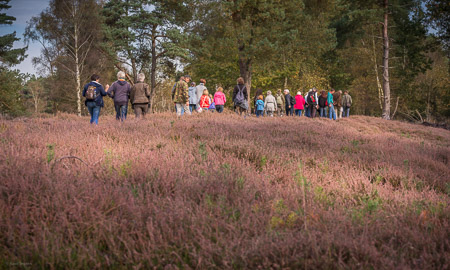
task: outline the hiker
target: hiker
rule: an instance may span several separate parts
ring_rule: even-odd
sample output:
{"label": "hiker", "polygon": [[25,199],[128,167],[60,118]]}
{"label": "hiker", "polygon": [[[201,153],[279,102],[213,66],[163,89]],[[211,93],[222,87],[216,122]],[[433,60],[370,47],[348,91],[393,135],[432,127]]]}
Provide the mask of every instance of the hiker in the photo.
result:
{"label": "hiker", "polygon": [[276,98],[277,110],[278,116],[282,116],[285,106],[284,97],[280,89],[277,90]]}
{"label": "hiker", "polygon": [[117,78],[118,80],[111,84],[111,85],[107,90],[108,96],[114,99],[114,105],[116,113],[116,120],[122,121],[126,120],[128,107],[128,102],[131,90],[131,85],[125,81],[125,72],[119,71],[117,74]]}
{"label": "hiker", "polygon": [[189,108],[191,113],[196,109],[197,105],[197,91],[196,84],[195,82],[191,82],[191,86],[188,88],[189,98]]}
{"label": "hiker", "polygon": [[306,101],[308,104],[309,110],[309,114],[311,118],[314,118],[316,115],[317,110],[318,106],[318,104],[317,89],[314,87],[313,86],[312,91],[311,90],[308,94]]}
{"label": "hiker", "polygon": [[206,85],[206,80],[204,79],[200,79],[200,83],[196,86],[196,91],[197,105],[197,109],[200,109],[200,99],[203,94],[203,92],[206,88],[205,83]]}
{"label": "hiker", "polygon": [[232,100],[234,104],[234,108],[236,113],[242,116],[242,112],[244,112],[248,110],[248,94],[246,86],[244,84],[244,79],[240,76],[237,80],[237,84],[234,89],[233,91],[233,95]]}
{"label": "hiker", "polygon": [[342,117],[343,108],[342,105],[342,91],[340,90],[333,94],[334,105],[336,113],[337,119],[343,118]]}
{"label": "hiker", "polygon": [[130,99],[132,106],[134,110],[135,116],[138,120],[140,117],[144,118],[147,113],[150,106],[150,94],[151,96],[150,88],[148,84],[144,83],[145,78],[145,74],[139,72],[138,77],[137,83],[132,86],[130,94]]}
{"label": "hiker", "polygon": [[328,108],[327,98],[328,96],[326,91],[324,90],[322,90],[319,97],[318,98],[318,103],[320,115],[319,113],[320,118],[327,117],[327,106]]}
{"label": "hiker", "polygon": [[327,102],[329,109],[329,118],[335,120],[336,120],[336,113],[334,108],[334,104],[333,95],[335,92],[334,88],[333,90],[332,88],[328,93],[327,98]]}
{"label": "hiker", "polygon": [[[98,125],[98,120],[101,108],[104,107],[103,96],[106,96],[107,94],[102,85],[99,82],[101,76],[94,74],[91,77],[91,81],[85,85],[82,93],[83,97],[86,97],[85,104],[91,116],[90,123],[93,124]],[[106,84],[106,88],[110,87]]]}
{"label": "hiker", "polygon": [[299,116],[300,118],[302,115],[302,111],[304,110],[305,100],[303,97],[301,92],[299,91],[298,91],[296,96],[295,97],[296,103],[295,101],[294,107],[295,115]]}
{"label": "hiker", "polygon": [[310,117],[310,114],[309,105],[307,101],[308,94],[309,95],[312,91],[312,89],[308,89],[310,90],[305,94],[304,98],[305,100],[305,115],[306,117]]}
{"label": "hiker", "polygon": [[267,112],[265,113],[271,117],[273,117],[274,112],[277,108],[277,103],[275,98],[272,94],[271,91],[267,91],[267,95],[265,99],[264,106],[264,110]]}
{"label": "hiker", "polygon": [[259,118],[259,116],[263,116],[264,108],[264,106],[263,95],[259,95],[257,98],[255,105],[255,113],[257,118]]}
{"label": "hiker", "polygon": [[184,75],[186,76],[182,76],[175,86],[175,90],[173,96],[174,104],[175,102],[177,116],[181,116],[182,114],[182,109],[184,109],[184,113],[191,115],[191,113],[189,109],[189,89],[188,84],[190,80],[190,76],[188,75]]}
{"label": "hiker", "polygon": [[219,86],[214,95],[215,106],[216,110],[218,113],[222,113],[224,109],[224,106],[226,102],[226,97],[224,93],[223,92],[223,88]]}
{"label": "hiker", "polygon": [[211,104],[211,100],[209,96],[208,90],[205,88],[203,92],[203,94],[200,99],[200,106],[204,111],[208,111],[209,107]]}
{"label": "hiker", "polygon": [[[177,83],[179,80],[183,80],[184,82],[184,76],[181,76],[178,80],[177,82],[177,79],[172,88],[171,94],[172,92],[172,100],[173,102],[175,98],[175,95]],[[181,110],[181,115],[185,114],[184,113],[184,107],[182,107]],[[175,112],[177,112],[176,104],[174,101],[174,108]]]}
{"label": "hiker", "polygon": [[295,99],[291,96],[288,89],[286,89],[284,90],[285,98],[285,106],[286,116],[293,116],[293,107]]}
{"label": "hiker", "polygon": [[350,95],[349,96],[347,89],[346,91],[345,89],[344,94],[342,97],[343,115],[343,117],[349,117],[350,108],[352,104],[352,99]]}
{"label": "hiker", "polygon": [[256,103],[260,95],[263,95],[263,90],[259,88],[256,91],[253,101],[255,103],[253,104],[255,109],[255,115],[256,113]]}

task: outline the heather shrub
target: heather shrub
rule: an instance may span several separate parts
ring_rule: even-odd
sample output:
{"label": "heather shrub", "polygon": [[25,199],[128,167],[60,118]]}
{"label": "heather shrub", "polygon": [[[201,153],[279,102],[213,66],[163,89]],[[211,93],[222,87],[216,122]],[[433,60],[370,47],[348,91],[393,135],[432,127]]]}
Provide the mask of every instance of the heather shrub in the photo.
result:
{"label": "heather shrub", "polygon": [[242,268],[381,269],[445,269],[450,267],[449,221],[450,217],[449,181],[450,133],[446,130],[360,116],[334,122],[321,119],[293,118],[245,119],[226,114],[197,114],[179,119],[170,114],[154,114],[139,122],[132,118],[121,124],[109,116],[102,116],[99,126],[89,126],[87,118],[64,115],[48,118],[0,120],[0,244],[1,268],[10,268],[22,263],[31,268],[96,269],[100,268],[171,269],[181,268],[218,269]]}

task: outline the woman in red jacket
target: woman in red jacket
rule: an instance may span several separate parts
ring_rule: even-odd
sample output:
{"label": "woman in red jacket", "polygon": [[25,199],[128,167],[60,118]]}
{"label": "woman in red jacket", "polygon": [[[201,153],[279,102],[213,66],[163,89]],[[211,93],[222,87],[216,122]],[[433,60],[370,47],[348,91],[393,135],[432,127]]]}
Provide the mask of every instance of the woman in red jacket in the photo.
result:
{"label": "woman in red jacket", "polygon": [[200,99],[200,106],[202,109],[207,111],[209,107],[211,104],[211,100],[209,96],[208,90],[206,88],[203,92],[203,94]]}
{"label": "woman in red jacket", "polygon": [[294,105],[295,115],[302,116],[302,111],[304,110],[305,100],[300,91],[298,91],[296,96],[295,97],[296,103]]}

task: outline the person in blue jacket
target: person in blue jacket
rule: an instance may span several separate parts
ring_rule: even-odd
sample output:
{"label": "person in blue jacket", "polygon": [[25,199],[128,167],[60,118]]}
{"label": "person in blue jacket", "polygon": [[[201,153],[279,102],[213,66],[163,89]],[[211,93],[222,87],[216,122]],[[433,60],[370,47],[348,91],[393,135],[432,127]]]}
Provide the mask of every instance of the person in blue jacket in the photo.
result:
{"label": "person in blue jacket", "polygon": [[[85,98],[87,93],[89,88],[90,89],[88,94],[89,98],[86,98],[85,103],[91,117],[90,123],[98,125],[98,120],[100,113],[101,108],[104,107],[103,96],[106,96],[107,94],[103,87],[99,82],[100,76],[94,73],[91,77],[91,81],[85,85],[82,94]],[[110,87],[106,84],[106,88]]]}
{"label": "person in blue jacket", "polygon": [[334,107],[333,94],[336,92],[334,91],[336,90],[332,89],[328,92],[327,99],[327,103],[329,107],[329,118],[335,120],[336,120],[336,113]]}
{"label": "person in blue jacket", "polygon": [[255,110],[256,114],[257,117],[262,116],[263,116],[264,106],[263,96],[261,95],[260,94],[257,98],[255,106],[256,106]]}

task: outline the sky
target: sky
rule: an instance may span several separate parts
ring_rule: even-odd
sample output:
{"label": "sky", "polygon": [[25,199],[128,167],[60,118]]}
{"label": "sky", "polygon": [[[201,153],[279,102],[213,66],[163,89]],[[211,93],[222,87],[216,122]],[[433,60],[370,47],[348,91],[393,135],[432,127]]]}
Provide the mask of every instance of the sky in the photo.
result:
{"label": "sky", "polygon": [[[25,46],[23,39],[23,34],[28,21],[34,16],[38,15],[45,9],[46,9],[49,3],[49,0],[11,0],[9,4],[11,8],[7,10],[2,10],[1,12],[11,16],[15,16],[16,20],[12,25],[0,25],[0,36],[11,33],[16,31],[16,37],[20,38],[21,40],[14,43],[14,48],[21,48]],[[40,51],[41,47],[38,43],[30,43],[28,49],[26,53],[28,55],[26,59],[21,63],[13,67],[13,69],[19,69],[23,73],[37,74],[32,64],[32,58],[40,55]]]}

